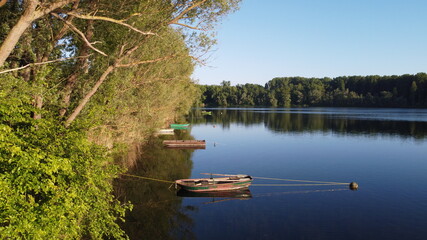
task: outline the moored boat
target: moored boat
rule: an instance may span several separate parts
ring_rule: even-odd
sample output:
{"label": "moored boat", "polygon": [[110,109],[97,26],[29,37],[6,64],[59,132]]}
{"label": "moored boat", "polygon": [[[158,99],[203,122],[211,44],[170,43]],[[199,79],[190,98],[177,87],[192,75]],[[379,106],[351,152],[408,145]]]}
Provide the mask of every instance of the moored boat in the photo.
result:
{"label": "moored boat", "polygon": [[170,124],[170,127],[174,129],[184,129],[188,128],[190,124]]}
{"label": "moored boat", "polygon": [[159,135],[174,135],[174,129],[170,128],[168,129],[162,129],[158,130],[156,134]]}
{"label": "moored boat", "polygon": [[227,191],[231,191],[248,188],[252,182],[252,177],[248,175],[232,175],[232,176],[217,178],[210,178],[188,179],[184,179],[176,180],[175,182],[178,186],[187,191],[196,192],[204,192]]}

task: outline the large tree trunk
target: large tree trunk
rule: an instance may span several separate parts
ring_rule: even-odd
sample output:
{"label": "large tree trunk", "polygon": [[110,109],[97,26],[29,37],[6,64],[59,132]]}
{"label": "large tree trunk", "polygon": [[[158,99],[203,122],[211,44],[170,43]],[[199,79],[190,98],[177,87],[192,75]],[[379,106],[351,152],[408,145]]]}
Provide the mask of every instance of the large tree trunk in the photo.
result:
{"label": "large tree trunk", "polygon": [[94,86],[89,93],[87,93],[73,112],[67,119],[65,122],[65,126],[68,127],[75,119],[80,113],[91,98],[94,95],[110,73],[112,73],[116,66],[112,65],[110,65],[98,80]]}
{"label": "large tree trunk", "polygon": [[7,3],[7,0],[1,0],[0,3],[0,7],[1,7]]}
{"label": "large tree trunk", "polygon": [[77,0],[60,0],[53,3],[47,4],[44,7],[39,0],[25,0],[25,10],[23,14],[15,25],[11,30],[2,44],[0,48],[0,67],[3,66],[6,60],[15,47],[20,38],[25,31],[31,24],[34,21],[58,8],[62,7]]}
{"label": "large tree trunk", "polygon": [[27,4],[26,8],[23,14],[15,26],[11,30],[4,41],[0,48],[0,67],[3,66],[5,61],[12,51],[16,45],[18,41],[24,32],[31,24],[35,17],[36,7],[38,6],[39,2],[35,0],[29,0]]}
{"label": "large tree trunk", "polygon": [[[78,78],[78,76],[81,72],[81,70],[88,71],[88,58],[81,58],[75,66],[74,74],[73,72],[68,78],[65,87],[63,91],[63,106],[64,106],[60,111],[60,115],[61,117],[65,116],[66,113],[70,104],[71,96]],[[86,37],[90,42],[93,36],[93,20],[88,21],[88,25],[86,33]],[[81,56],[85,56],[89,54],[89,48],[87,45],[83,45],[81,51],[79,55]]]}

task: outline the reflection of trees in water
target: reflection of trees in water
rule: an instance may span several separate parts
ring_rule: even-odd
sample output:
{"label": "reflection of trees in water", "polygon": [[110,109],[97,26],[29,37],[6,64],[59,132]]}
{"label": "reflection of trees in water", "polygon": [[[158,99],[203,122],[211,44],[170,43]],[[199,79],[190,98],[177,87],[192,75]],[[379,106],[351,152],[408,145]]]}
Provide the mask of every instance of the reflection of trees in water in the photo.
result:
{"label": "reflection of trees in water", "polygon": [[[178,235],[184,239],[189,239],[194,238],[190,230],[192,226],[192,219],[187,216],[181,209],[181,198],[177,197],[173,188],[169,189],[170,184],[122,176],[119,180],[115,182],[115,193],[122,202],[126,202],[130,201],[133,205],[133,210],[126,215],[126,221],[122,227],[131,239],[175,239]],[[177,179],[188,178],[191,174],[192,165],[191,156],[194,150],[184,149],[165,149],[162,145],[162,139],[152,139],[147,145],[135,147],[134,152],[129,155],[137,156],[136,161],[132,163],[129,169],[128,174],[172,181]],[[190,138],[189,132],[181,132],[182,138]]]}
{"label": "reflection of trees in water", "polygon": [[427,122],[403,121],[372,119],[366,119],[351,117],[345,115],[335,114],[312,114],[293,112],[295,113],[283,112],[277,112],[266,110],[234,110],[221,109],[217,110],[212,110],[212,115],[201,117],[198,111],[194,111],[189,119],[194,123],[207,123],[229,128],[231,123],[235,123],[247,125],[259,124],[263,124],[269,129],[276,132],[289,133],[320,132],[330,132],[347,135],[363,135],[367,136],[390,135],[404,137],[409,137],[419,139],[426,138],[427,132]]}

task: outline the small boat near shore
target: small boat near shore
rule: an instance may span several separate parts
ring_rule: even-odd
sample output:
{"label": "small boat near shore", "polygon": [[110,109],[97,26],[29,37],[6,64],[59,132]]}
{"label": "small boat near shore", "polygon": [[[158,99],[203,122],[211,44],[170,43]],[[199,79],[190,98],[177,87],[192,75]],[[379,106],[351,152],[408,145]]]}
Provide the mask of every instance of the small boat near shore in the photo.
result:
{"label": "small boat near shore", "polygon": [[175,129],[186,129],[188,128],[190,124],[170,124],[170,128]]}
{"label": "small boat near shore", "polygon": [[168,129],[159,129],[156,134],[159,135],[174,135],[174,129],[170,128]]}
{"label": "small boat near shore", "polygon": [[164,146],[172,148],[193,148],[204,149],[206,146],[206,141],[204,140],[164,140],[163,143]]}
{"label": "small boat near shore", "polygon": [[235,175],[226,177],[216,178],[210,178],[188,179],[184,179],[176,180],[175,182],[181,189],[192,192],[205,192],[228,191],[233,191],[247,188],[251,185],[252,181],[252,177],[248,175],[239,174],[241,175]]}

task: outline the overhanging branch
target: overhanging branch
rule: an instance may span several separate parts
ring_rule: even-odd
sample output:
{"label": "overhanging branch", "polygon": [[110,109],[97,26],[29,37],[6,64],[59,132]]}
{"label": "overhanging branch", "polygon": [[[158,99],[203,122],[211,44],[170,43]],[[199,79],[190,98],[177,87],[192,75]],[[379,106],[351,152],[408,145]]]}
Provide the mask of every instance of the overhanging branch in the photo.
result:
{"label": "overhanging branch", "polygon": [[82,32],[78,29],[70,22],[64,19],[57,14],[55,13],[51,13],[53,16],[61,20],[66,23],[69,27],[81,37],[88,47],[104,56],[109,56],[100,50],[94,47],[87,39],[84,33]]}
{"label": "overhanging branch", "polygon": [[[126,27],[132,30],[142,34],[145,35],[156,35],[156,34],[149,31],[148,32],[144,32],[126,23],[122,20],[117,20],[112,18],[100,16],[97,16],[85,15],[75,12],[67,12],[66,14],[73,16],[77,18],[88,20],[100,20],[115,23]],[[133,14],[130,16],[135,16],[139,14]]]}
{"label": "overhanging branch", "polygon": [[149,60],[147,60],[135,62],[124,64],[117,64],[116,67],[130,67],[139,65],[144,64],[157,62],[167,60],[172,58],[176,56],[177,55],[170,55],[168,56],[167,56],[160,58]]}
{"label": "overhanging branch", "polygon": [[90,56],[90,55],[86,56],[72,57],[66,58],[62,58],[54,60],[42,62],[35,63],[31,63],[21,67],[11,69],[3,70],[5,71],[0,71],[0,74],[16,71],[18,71],[29,67],[34,66],[42,65],[52,63],[64,61],[74,59],[82,58],[86,58]]}
{"label": "overhanging branch", "polygon": [[179,14],[168,23],[169,24],[174,24],[178,23],[178,21],[184,17],[184,15],[193,9],[201,5],[208,0],[201,0],[200,2],[196,2],[195,0],[190,3],[190,6],[185,9]]}

